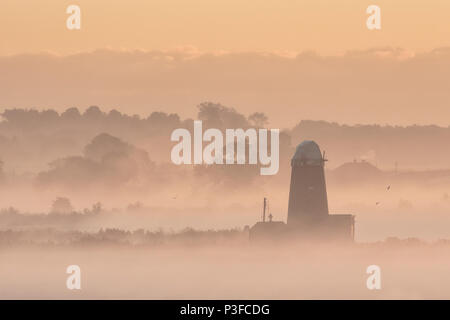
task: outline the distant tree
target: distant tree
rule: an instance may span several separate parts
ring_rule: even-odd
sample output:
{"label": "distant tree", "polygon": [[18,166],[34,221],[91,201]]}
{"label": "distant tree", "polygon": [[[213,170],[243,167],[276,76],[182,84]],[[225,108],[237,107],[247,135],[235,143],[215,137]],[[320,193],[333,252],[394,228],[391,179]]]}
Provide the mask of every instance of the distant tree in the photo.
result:
{"label": "distant tree", "polygon": [[108,119],[115,121],[119,121],[123,119],[121,118],[125,118],[125,116],[121,116],[123,115],[118,111],[116,109],[112,109],[108,114]]}
{"label": "distant tree", "polygon": [[249,122],[253,124],[255,126],[259,128],[263,128],[264,126],[268,124],[268,117],[263,113],[259,112],[255,112],[248,117]]}
{"label": "distant tree", "polygon": [[143,204],[141,202],[137,201],[137,202],[129,204],[127,207],[127,211],[138,211],[142,209],[143,208]]}
{"label": "distant tree", "polygon": [[198,107],[198,119],[204,121],[204,127],[221,128],[245,128],[249,126],[249,124],[245,116],[237,112],[235,109],[221,105],[221,104],[209,102],[202,102]]}
{"label": "distant tree", "polygon": [[25,128],[28,130],[35,127],[39,122],[40,118],[39,117],[40,113],[36,110],[14,109],[6,109],[2,114],[3,119],[5,119],[8,124],[17,128]]}
{"label": "distant tree", "polygon": [[60,158],[49,163],[50,170],[42,171],[38,174],[37,179],[38,184],[43,187],[52,185],[67,186],[71,188],[86,188],[86,186],[94,181],[103,177],[103,173],[104,173],[100,164],[92,160],[79,156],[71,156],[73,157]]}
{"label": "distant tree", "polygon": [[78,109],[74,107],[70,107],[72,108],[69,108],[61,114],[61,118],[66,121],[76,121],[80,119],[81,117],[81,115]]}
{"label": "distant tree", "polygon": [[100,109],[98,106],[91,106],[83,113],[83,117],[89,120],[94,120],[92,121],[100,120],[105,115]]}
{"label": "distant tree", "polygon": [[150,116],[146,120],[153,126],[175,126],[180,124],[180,118],[178,114],[169,114],[162,112],[152,112]]}
{"label": "distant tree", "polygon": [[41,111],[39,115],[40,120],[44,125],[48,125],[56,123],[59,119],[59,115],[55,110],[49,109],[47,110]]}
{"label": "distant tree", "polygon": [[93,139],[84,149],[84,153],[87,158],[92,159],[97,161],[101,161],[106,155],[111,154],[123,154],[127,155],[133,150],[132,146],[118,138],[106,133],[102,133],[93,138]]}
{"label": "distant tree", "polygon": [[93,204],[91,212],[94,214],[98,214],[102,212],[103,208],[102,209],[102,204],[100,202],[96,202],[98,203]]}
{"label": "distant tree", "polygon": [[74,210],[69,199],[64,197],[59,197],[52,203],[51,213],[60,214],[69,214],[73,212]]}

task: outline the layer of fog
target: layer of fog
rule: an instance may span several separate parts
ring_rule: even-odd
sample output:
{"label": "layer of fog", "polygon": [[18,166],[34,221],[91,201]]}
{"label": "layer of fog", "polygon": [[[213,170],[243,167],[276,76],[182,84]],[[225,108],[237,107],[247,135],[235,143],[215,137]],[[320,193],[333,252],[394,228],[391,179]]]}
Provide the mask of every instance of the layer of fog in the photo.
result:
{"label": "layer of fog", "polygon": [[[22,248],[0,250],[0,299],[20,298],[59,299],[113,299],[117,298],[134,299],[341,299],[448,299],[450,295],[450,281],[447,275],[450,264],[448,256],[441,253],[448,247],[415,244],[411,245],[381,244],[380,245],[338,246],[305,245],[296,247],[286,245],[258,247],[252,246],[227,246],[151,249],[116,248],[50,249],[41,250]],[[81,290],[67,290],[66,285],[66,267],[74,264],[81,266]],[[381,290],[368,290],[366,286],[366,268],[373,263],[381,267]]]}

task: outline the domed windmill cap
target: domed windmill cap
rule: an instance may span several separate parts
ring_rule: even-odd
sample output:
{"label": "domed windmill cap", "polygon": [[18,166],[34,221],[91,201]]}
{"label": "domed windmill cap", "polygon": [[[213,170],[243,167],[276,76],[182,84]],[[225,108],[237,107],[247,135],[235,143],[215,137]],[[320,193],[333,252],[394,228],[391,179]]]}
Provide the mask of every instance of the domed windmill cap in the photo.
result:
{"label": "domed windmill cap", "polygon": [[319,147],[317,143],[311,140],[305,140],[297,146],[296,151],[291,161],[298,161],[304,163],[304,164],[319,165],[323,164],[324,159],[322,155]]}

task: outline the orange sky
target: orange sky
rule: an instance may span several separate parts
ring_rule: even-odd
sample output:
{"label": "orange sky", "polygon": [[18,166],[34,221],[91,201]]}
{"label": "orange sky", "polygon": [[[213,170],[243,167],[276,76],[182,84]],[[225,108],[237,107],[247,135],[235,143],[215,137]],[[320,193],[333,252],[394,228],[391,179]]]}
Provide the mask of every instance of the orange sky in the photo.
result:
{"label": "orange sky", "polygon": [[[159,49],[171,49],[181,46],[192,45],[203,51],[295,51],[314,50],[321,54],[336,54],[349,50],[385,46],[401,47],[412,51],[423,51],[450,45],[450,18],[450,1],[446,0],[339,0],[266,0],[262,1],[222,0],[153,0],[149,1],[135,0],[38,0],[2,0],[0,6],[0,55],[46,51],[65,54],[101,48],[154,50]],[[68,15],[64,12],[69,4],[78,4],[82,11],[82,31],[68,31],[64,25]],[[365,10],[370,3],[380,5],[382,12],[382,31],[368,31],[365,24],[367,17]]]}
{"label": "orange sky", "polygon": [[[17,107],[54,108],[60,111],[71,105],[83,108],[96,104],[107,110],[117,108],[124,112],[147,115],[156,110],[179,113],[183,117],[195,117],[196,105],[204,101],[219,102],[245,113],[260,111],[267,113],[273,126],[292,126],[302,119],[324,120],[344,123],[435,124],[448,126],[450,116],[450,94],[448,78],[450,71],[450,0],[263,0],[145,0],[0,0],[0,74],[7,76],[0,77],[0,109]],[[367,8],[371,3],[381,7],[381,30],[371,31],[366,28]],[[81,30],[68,30],[66,8],[72,4],[80,5],[82,18]]]}

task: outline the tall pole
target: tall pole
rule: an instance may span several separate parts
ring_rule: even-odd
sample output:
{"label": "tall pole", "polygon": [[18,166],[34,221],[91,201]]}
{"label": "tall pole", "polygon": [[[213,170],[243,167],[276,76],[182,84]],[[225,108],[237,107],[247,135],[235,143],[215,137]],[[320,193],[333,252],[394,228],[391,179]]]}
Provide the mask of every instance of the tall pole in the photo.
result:
{"label": "tall pole", "polygon": [[266,207],[267,203],[267,200],[264,196],[264,200],[263,213],[263,222],[265,222]]}

